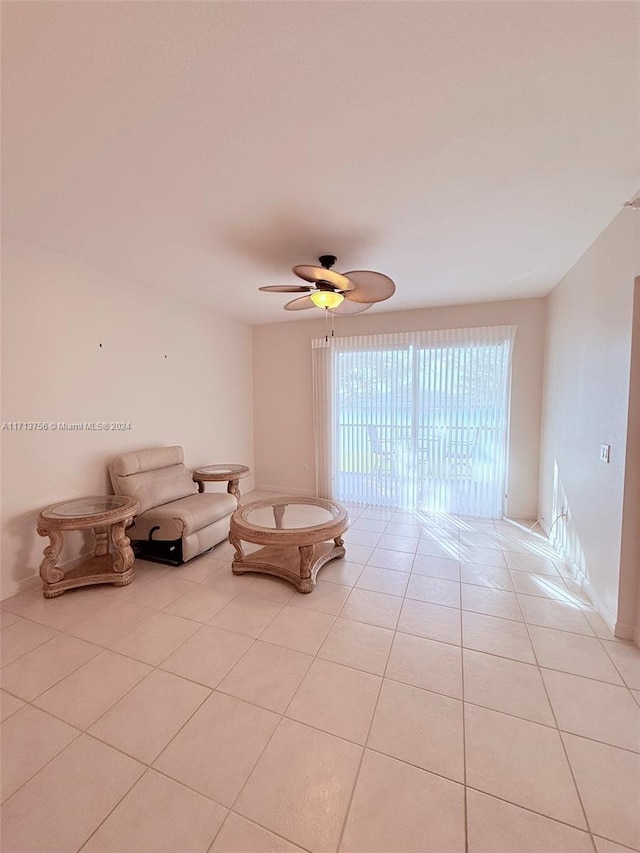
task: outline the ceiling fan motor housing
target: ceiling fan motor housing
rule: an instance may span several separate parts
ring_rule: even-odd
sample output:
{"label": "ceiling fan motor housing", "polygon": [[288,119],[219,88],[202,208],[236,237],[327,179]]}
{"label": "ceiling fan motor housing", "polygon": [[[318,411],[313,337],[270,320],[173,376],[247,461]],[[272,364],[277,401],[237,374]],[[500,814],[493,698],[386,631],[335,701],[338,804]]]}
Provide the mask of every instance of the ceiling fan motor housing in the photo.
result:
{"label": "ceiling fan motor housing", "polygon": [[[333,255],[321,255],[318,259],[322,267],[329,270],[337,261],[337,257]],[[321,290],[335,292],[340,292],[339,288],[327,281],[320,280],[316,282],[316,289]]]}

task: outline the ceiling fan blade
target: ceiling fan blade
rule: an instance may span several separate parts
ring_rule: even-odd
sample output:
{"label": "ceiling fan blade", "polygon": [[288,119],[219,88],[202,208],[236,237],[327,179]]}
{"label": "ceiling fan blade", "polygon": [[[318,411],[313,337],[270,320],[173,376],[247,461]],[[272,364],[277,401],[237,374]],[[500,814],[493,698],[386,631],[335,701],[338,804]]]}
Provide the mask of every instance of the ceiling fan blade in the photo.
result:
{"label": "ceiling fan blade", "polygon": [[310,308],[316,307],[309,296],[303,296],[305,297],[300,297],[289,302],[284,305],[285,310],[292,311],[304,310]]}
{"label": "ceiling fan blade", "polygon": [[362,270],[358,271],[353,271],[345,274],[353,284],[354,288],[349,292],[345,294],[345,298],[356,303],[373,303],[383,301],[391,297],[396,289],[394,282],[387,276],[378,272]]}
{"label": "ceiling fan blade", "polygon": [[350,315],[360,313],[371,308],[373,303],[364,304],[349,300],[347,298],[336,308],[331,310],[331,313],[341,315]]}
{"label": "ceiling fan blade", "polygon": [[349,291],[353,289],[354,285],[347,276],[327,268],[308,265],[298,265],[293,267],[293,272],[299,277],[307,281],[315,283],[322,281],[328,282],[338,290],[343,291]]}
{"label": "ceiling fan blade", "polygon": [[274,286],[265,286],[258,288],[260,291],[267,292],[291,293],[300,292],[307,292],[311,290],[311,287],[300,285],[276,285]]}

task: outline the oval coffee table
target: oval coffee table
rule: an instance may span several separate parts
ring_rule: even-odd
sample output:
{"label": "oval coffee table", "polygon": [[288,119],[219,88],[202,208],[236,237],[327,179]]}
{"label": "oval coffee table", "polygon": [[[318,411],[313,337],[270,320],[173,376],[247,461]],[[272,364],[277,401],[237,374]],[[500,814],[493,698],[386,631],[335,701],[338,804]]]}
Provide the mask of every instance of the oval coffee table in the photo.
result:
{"label": "oval coffee table", "polygon": [[[57,503],[42,511],[38,517],[37,531],[40,536],[48,536],[51,542],[44,550],[44,557],[40,566],[40,575],[43,581],[43,594],[45,598],[55,597],[72,588],[101,583],[111,583],[117,586],[127,586],[133,579],[134,556],[129,539],[125,534],[125,526],[141,508],[137,500],[124,496],[113,495],[92,497]],[[93,555],[81,558],[61,568],[56,565],[63,543],[63,533],[67,531],[93,529],[96,542]],[[110,553],[109,538],[115,549],[114,555]]]}
{"label": "oval coffee table", "polygon": [[[342,535],[349,525],[348,511],[336,502],[326,499],[289,496],[280,496],[249,503],[237,509],[231,517],[229,540],[235,549],[232,573],[258,572],[280,577],[290,582],[302,593],[309,593],[314,589],[318,570],[332,559],[343,557],[345,553]],[[242,541],[263,545],[260,549],[245,556],[242,546]]]}

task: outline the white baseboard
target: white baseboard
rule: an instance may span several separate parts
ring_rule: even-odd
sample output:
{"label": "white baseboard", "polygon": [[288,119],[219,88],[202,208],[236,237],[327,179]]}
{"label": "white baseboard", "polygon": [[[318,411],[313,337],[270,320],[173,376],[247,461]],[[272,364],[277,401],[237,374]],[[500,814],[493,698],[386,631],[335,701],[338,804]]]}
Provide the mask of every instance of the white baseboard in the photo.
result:
{"label": "white baseboard", "polygon": [[254,490],[257,491],[273,492],[279,494],[286,494],[299,495],[309,497],[315,497],[315,491],[308,489],[293,489],[281,486],[265,484],[255,484]]}
{"label": "white baseboard", "polygon": [[[0,601],[4,600],[20,593],[38,584],[43,584],[39,572],[10,585],[3,587],[0,593]],[[63,563],[58,564],[58,567],[63,569],[68,565],[84,557],[92,555],[92,551],[86,551]]]}
{"label": "white baseboard", "polygon": [[586,576],[575,564],[569,562],[569,566],[576,581],[584,590],[591,600],[591,602],[608,627],[615,636],[627,639],[631,639],[633,634],[633,629],[630,634],[624,635],[618,632],[624,629],[620,623],[617,623],[615,617],[602,601]]}
{"label": "white baseboard", "polygon": [[584,591],[590,599],[591,603],[606,624],[609,629],[616,638],[630,640],[640,646],[640,633],[634,626],[618,621],[615,616],[604,603],[592,585],[589,579],[576,563],[565,557],[565,563],[569,569],[574,580]]}
{"label": "white baseboard", "polygon": [[[577,580],[590,598],[593,605],[612,633],[617,638],[626,640],[630,640],[638,644],[640,636],[635,626],[618,621],[615,617],[601,600],[589,581],[582,572],[578,572]],[[575,568],[571,565],[572,574]]]}
{"label": "white baseboard", "polygon": [[0,600],[4,600],[20,593],[42,582],[39,574],[36,574],[17,582],[3,588],[0,594]]}
{"label": "white baseboard", "polygon": [[[503,516],[502,521],[512,524],[512,525],[536,538],[541,540],[548,544],[548,538],[541,524],[539,525],[544,532],[539,534],[529,522],[537,520],[533,517],[527,519]],[[520,523],[526,520],[526,524]]]}
{"label": "white baseboard", "polygon": [[640,631],[633,626],[617,621],[613,629],[614,636],[619,639],[629,640],[635,643],[635,645],[640,646]]}
{"label": "white baseboard", "polygon": [[507,520],[514,519],[512,520],[521,521],[531,522],[537,520],[537,514],[526,513],[525,514],[511,515],[508,516]]}

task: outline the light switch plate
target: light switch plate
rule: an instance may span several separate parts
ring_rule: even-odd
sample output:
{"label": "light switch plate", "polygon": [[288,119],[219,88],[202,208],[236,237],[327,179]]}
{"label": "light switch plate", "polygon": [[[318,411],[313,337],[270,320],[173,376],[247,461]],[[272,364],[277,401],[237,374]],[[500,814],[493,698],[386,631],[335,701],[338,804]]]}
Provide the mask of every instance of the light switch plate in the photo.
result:
{"label": "light switch plate", "polygon": [[600,459],[602,462],[609,463],[610,459],[610,445],[606,444],[601,444],[600,449]]}

